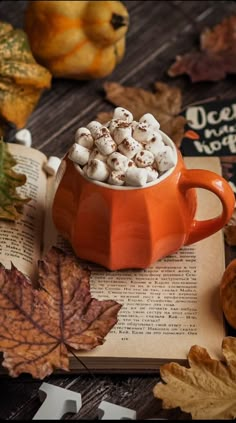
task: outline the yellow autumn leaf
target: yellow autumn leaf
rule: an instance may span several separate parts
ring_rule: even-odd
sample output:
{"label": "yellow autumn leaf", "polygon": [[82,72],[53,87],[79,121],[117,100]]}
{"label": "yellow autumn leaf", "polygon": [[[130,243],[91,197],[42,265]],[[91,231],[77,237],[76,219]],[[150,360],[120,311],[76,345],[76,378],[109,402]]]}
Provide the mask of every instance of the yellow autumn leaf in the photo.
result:
{"label": "yellow autumn leaf", "polygon": [[155,397],[163,400],[163,408],[167,409],[179,407],[186,412],[191,413],[193,419],[215,420],[220,419],[232,419],[236,417],[236,338],[232,337],[225,337],[222,343],[222,351],[224,359],[222,362],[211,358],[206,349],[195,345],[190,350],[188,356],[189,368],[184,367],[176,363],[169,363],[160,367],[161,376],[164,382],[156,385],[153,391]]}
{"label": "yellow autumn leaf", "polygon": [[14,171],[13,168],[17,163],[14,158],[8,150],[7,142],[6,144],[1,138],[0,141],[0,219],[14,221],[20,219],[22,210],[22,206],[30,200],[30,198],[23,198],[16,189],[26,183],[26,175],[19,173]]}

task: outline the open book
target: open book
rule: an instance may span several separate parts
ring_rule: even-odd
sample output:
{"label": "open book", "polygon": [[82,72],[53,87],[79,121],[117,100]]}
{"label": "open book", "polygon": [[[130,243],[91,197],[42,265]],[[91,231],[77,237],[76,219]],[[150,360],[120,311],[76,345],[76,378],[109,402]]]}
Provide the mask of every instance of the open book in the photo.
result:
{"label": "open book", "polygon": [[[145,372],[158,370],[159,366],[167,361],[185,362],[190,347],[195,344],[205,347],[213,357],[220,358],[222,340],[225,334],[225,328],[219,298],[219,284],[225,268],[224,243],[222,230],[206,239],[187,247],[183,247],[180,251],[156,263],[146,270],[135,270],[107,271],[96,265],[91,264],[91,295],[99,300],[112,299],[123,305],[118,315],[118,322],[107,336],[104,344],[91,351],[79,355],[84,364],[93,372]],[[20,270],[32,279],[37,278],[37,262],[52,244],[64,248],[53,226],[51,215],[51,204],[54,187],[54,177],[46,175],[43,170],[43,164],[47,159],[45,155],[34,149],[14,144],[9,144],[9,150],[19,162],[15,170],[27,174],[27,184],[19,189],[33,200],[24,206],[24,216],[14,224],[0,221],[0,262],[9,269],[12,262]],[[218,215],[222,206],[216,196],[207,191],[198,189],[198,218],[209,218]],[[185,158],[187,168],[206,168],[220,174],[221,168],[218,157]],[[69,364],[72,371],[81,371],[85,368],[72,356]]]}

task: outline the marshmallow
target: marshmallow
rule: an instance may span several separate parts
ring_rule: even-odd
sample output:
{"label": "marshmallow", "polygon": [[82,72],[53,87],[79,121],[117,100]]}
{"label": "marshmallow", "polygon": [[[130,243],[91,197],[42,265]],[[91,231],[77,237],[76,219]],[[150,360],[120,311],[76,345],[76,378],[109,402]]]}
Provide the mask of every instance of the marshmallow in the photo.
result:
{"label": "marshmallow", "polygon": [[107,165],[102,161],[95,159],[94,159],[89,162],[86,173],[89,178],[99,181],[104,181],[108,178],[109,174],[109,169]]}
{"label": "marshmallow", "polygon": [[130,167],[132,168],[127,169],[126,173],[125,174],[125,184],[129,186],[143,186],[146,184],[147,180],[147,173],[146,169],[142,168]]}
{"label": "marshmallow", "polygon": [[127,122],[121,121],[119,121],[113,132],[113,137],[117,145],[119,145],[126,137],[130,137],[132,134],[132,129],[131,125]]}
{"label": "marshmallow", "polygon": [[132,131],[132,135],[135,129],[139,124],[140,123],[136,121],[132,121],[131,125]]}
{"label": "marshmallow", "polygon": [[155,168],[150,167],[146,167],[145,169],[147,172],[147,183],[155,181],[157,179],[158,179],[159,174],[158,174],[157,170],[153,169]]}
{"label": "marshmallow", "polygon": [[115,151],[117,147],[116,148],[116,144],[111,136],[109,131],[108,128],[107,128],[103,126],[97,132],[95,140],[95,144],[99,151],[101,153],[104,155],[108,155]]}
{"label": "marshmallow", "polygon": [[142,143],[143,142],[148,142],[153,136],[153,128],[149,126],[145,123],[139,123],[135,128],[133,132],[133,135],[134,139]]}
{"label": "marshmallow", "polygon": [[102,125],[96,132],[95,139],[99,139],[98,138],[106,136],[107,137],[111,137],[110,132],[108,128],[106,126]]}
{"label": "marshmallow", "polygon": [[68,155],[69,159],[70,159],[74,162],[82,166],[86,164],[87,163],[89,159],[90,151],[86,148],[76,143],[74,143],[71,148]]}
{"label": "marshmallow", "polygon": [[160,175],[175,165],[175,152],[173,148],[164,143],[160,130],[160,125],[153,115],[149,113],[144,114],[138,122],[133,120],[132,113],[121,107],[117,107],[114,111],[113,118],[104,125],[96,121],[91,121],[86,128],[79,128],[75,135],[75,143],[69,152],[69,158],[77,163],[87,177],[99,181],[107,182],[108,184],[120,186],[124,185],[134,187],[141,187],[148,183],[156,181]]}
{"label": "marshmallow", "polygon": [[107,158],[108,157],[104,155],[99,152],[98,148],[94,148],[91,152],[89,157],[89,161],[90,161],[94,159],[100,160],[104,162],[106,162]]}
{"label": "marshmallow", "polygon": [[142,147],[135,139],[130,136],[130,137],[125,138],[122,142],[118,147],[119,151],[127,157],[127,158],[132,159],[142,148]]}
{"label": "marshmallow", "polygon": [[112,136],[114,131],[114,130],[117,126],[120,121],[119,119],[112,119],[110,122],[108,127],[111,134]]}
{"label": "marshmallow", "polygon": [[152,152],[152,154],[156,157],[163,148],[165,145],[163,141],[162,142],[162,138],[161,134],[157,133],[158,134],[155,134],[149,142],[144,144],[145,151],[146,150]]}
{"label": "marshmallow", "polygon": [[161,144],[162,145],[164,145],[164,143],[162,139],[162,135],[161,135],[160,131],[157,131],[153,132],[152,136],[148,142],[150,143],[157,142]]}
{"label": "marshmallow", "polygon": [[118,171],[124,171],[127,169],[128,165],[128,158],[118,152],[114,152],[108,157],[107,161],[107,165],[112,169]]}
{"label": "marshmallow", "polygon": [[131,123],[133,120],[133,116],[131,112],[121,107],[116,107],[118,108],[115,108],[113,116],[114,119],[118,119]]}
{"label": "marshmallow", "polygon": [[161,172],[167,171],[168,170],[175,165],[175,161],[173,149],[169,146],[165,145],[162,149],[158,154],[156,158],[156,162],[158,167],[158,170]]}
{"label": "marshmallow", "polygon": [[48,162],[44,163],[43,169],[47,174],[52,176],[55,175],[61,163],[61,159],[55,156],[50,156],[47,161]]}
{"label": "marshmallow", "polygon": [[135,162],[133,160],[129,160],[128,163],[127,168],[134,167],[136,167]]}
{"label": "marshmallow", "polygon": [[145,167],[150,166],[153,164],[154,160],[154,156],[152,153],[152,152],[146,150],[142,150],[136,154],[135,159],[135,164],[139,167]]}
{"label": "marshmallow", "polygon": [[87,129],[91,132],[93,138],[96,137],[96,134],[98,130],[102,127],[102,124],[100,122],[96,121],[92,121],[87,125]]}
{"label": "marshmallow", "polygon": [[125,179],[125,173],[121,171],[117,170],[113,170],[110,174],[108,179],[108,183],[112,185],[116,185],[120,186],[124,185]]}
{"label": "marshmallow", "polygon": [[15,137],[16,141],[20,144],[25,145],[27,147],[31,147],[32,143],[32,138],[31,133],[28,129],[24,128],[25,129],[22,129],[17,132],[16,131]]}
{"label": "marshmallow", "polygon": [[93,145],[93,138],[89,129],[81,127],[76,131],[75,138],[75,142],[81,145],[86,148],[91,149]]}
{"label": "marshmallow", "polygon": [[158,131],[160,128],[160,124],[155,118],[152,114],[148,113],[147,113],[143,115],[139,120],[140,123],[144,123],[148,125],[146,126],[150,126],[155,130],[153,131]]}

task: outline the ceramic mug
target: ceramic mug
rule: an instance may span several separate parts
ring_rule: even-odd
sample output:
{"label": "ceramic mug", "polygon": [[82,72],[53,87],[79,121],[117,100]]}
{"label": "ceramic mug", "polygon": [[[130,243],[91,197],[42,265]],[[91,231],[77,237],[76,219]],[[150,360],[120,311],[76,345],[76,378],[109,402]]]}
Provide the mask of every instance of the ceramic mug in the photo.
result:
{"label": "ceramic mug", "polygon": [[[169,145],[174,149],[176,165],[155,181],[150,183],[143,187],[119,187],[92,180],[84,176],[82,169],[71,161],[66,155],[58,172],[59,180],[52,207],[52,217],[58,231],[69,241],[78,257],[97,263],[111,270],[130,268],[146,268],[156,261],[179,250],[182,246],[194,243],[213,234],[225,226],[233,213],[235,202],[234,193],[226,180],[215,173],[207,170],[195,169],[186,169],[183,159],[179,151],[169,137],[162,133],[165,144]],[[194,218],[197,206],[196,188],[204,188],[214,193],[220,200],[222,204],[222,212],[219,216],[203,221],[199,221]]]}

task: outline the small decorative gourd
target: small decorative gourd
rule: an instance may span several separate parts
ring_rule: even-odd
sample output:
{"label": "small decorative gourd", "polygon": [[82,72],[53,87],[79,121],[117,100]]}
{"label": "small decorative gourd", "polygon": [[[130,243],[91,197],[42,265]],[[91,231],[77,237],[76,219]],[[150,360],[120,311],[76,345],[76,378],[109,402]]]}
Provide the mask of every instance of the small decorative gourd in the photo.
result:
{"label": "small decorative gourd", "polygon": [[119,1],[31,1],[26,9],[25,20],[25,30],[28,36],[33,54],[38,62],[42,64],[50,70],[54,77],[61,77],[79,79],[88,79],[105,77],[111,73],[123,57],[125,50],[125,37],[128,27],[129,18],[127,8]]}

